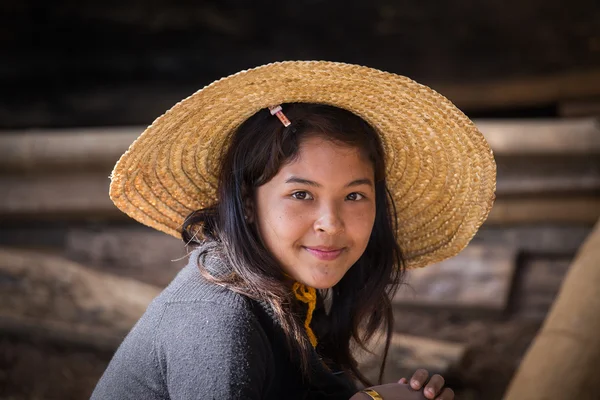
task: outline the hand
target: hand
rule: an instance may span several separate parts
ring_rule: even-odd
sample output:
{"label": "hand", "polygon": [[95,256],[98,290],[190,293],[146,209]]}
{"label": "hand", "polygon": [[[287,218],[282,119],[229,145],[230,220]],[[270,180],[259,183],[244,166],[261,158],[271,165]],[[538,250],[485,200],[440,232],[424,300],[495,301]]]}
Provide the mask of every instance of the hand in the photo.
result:
{"label": "hand", "polygon": [[[424,396],[422,390],[413,390],[407,383],[392,383],[381,385],[373,386],[369,388],[374,390],[381,396],[383,400],[428,400]],[[370,400],[371,398],[365,393],[359,392],[352,396],[350,400]]]}
{"label": "hand", "polygon": [[[443,387],[445,383],[444,378],[440,375],[436,374],[429,379],[429,372],[423,369],[419,369],[414,373],[409,382],[406,378],[402,378],[396,383],[374,386],[369,388],[378,392],[384,400],[454,400],[454,393],[452,389]],[[369,395],[359,392],[353,396],[350,400],[369,400]]]}
{"label": "hand", "polygon": [[[414,390],[421,390],[423,387],[423,393],[426,399],[434,400],[454,400],[454,393],[452,389],[448,388],[444,388],[445,380],[441,375],[435,374],[428,381],[429,375],[428,370],[422,369],[418,369],[413,375],[410,380],[410,387]],[[409,382],[406,378],[402,378],[398,383],[403,384],[409,384]]]}

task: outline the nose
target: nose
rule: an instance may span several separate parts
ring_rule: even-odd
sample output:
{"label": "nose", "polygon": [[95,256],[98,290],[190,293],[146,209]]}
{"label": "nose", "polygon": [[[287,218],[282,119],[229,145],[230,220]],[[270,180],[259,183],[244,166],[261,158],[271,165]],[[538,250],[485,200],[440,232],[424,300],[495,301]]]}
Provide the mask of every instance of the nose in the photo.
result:
{"label": "nose", "polygon": [[322,232],[332,236],[344,231],[344,222],[340,215],[336,207],[330,206],[332,207],[322,207],[319,216],[315,222],[314,227],[317,232]]}

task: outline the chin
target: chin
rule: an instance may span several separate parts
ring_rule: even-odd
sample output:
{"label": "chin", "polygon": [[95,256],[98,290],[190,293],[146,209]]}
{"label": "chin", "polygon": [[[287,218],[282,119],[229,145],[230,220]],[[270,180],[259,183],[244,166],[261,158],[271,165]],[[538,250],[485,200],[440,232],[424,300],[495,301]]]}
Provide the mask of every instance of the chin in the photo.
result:
{"label": "chin", "polygon": [[312,287],[316,289],[322,290],[331,288],[337,284],[337,282],[329,284],[330,283],[325,283],[322,282],[318,283],[314,283],[310,285]]}
{"label": "chin", "polygon": [[336,278],[332,277],[328,277],[319,279],[315,279],[313,276],[307,283],[308,285],[316,289],[327,289],[331,288],[337,284],[343,277],[343,275]]}

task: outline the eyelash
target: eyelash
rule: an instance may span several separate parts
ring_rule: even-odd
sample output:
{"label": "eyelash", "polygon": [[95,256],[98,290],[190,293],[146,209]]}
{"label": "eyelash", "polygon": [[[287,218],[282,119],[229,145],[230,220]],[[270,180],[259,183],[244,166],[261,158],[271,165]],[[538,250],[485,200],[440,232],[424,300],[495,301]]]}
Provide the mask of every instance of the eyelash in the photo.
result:
{"label": "eyelash", "polygon": [[351,193],[347,196],[346,197],[350,196],[351,195],[357,195],[359,198],[351,201],[358,201],[366,198],[365,197],[365,196],[360,193],[354,192],[352,193]]}
{"label": "eyelash", "polygon": [[[304,191],[297,191],[291,194],[292,197],[297,200],[307,200],[306,198],[301,198],[295,197],[299,194],[304,194],[312,197],[308,192]],[[311,199],[307,199],[309,200]]]}
{"label": "eyelash", "polygon": [[[304,191],[299,191],[292,193],[292,195],[291,195],[294,199],[303,201],[304,200],[311,200],[314,198],[306,199],[307,198],[301,199],[296,197],[296,195],[301,194],[305,194],[308,196],[313,197],[308,192]],[[350,195],[357,195],[359,198],[355,200],[349,200],[352,201],[358,201],[366,198],[365,197],[363,194],[357,192],[353,192],[346,196],[346,200]]]}

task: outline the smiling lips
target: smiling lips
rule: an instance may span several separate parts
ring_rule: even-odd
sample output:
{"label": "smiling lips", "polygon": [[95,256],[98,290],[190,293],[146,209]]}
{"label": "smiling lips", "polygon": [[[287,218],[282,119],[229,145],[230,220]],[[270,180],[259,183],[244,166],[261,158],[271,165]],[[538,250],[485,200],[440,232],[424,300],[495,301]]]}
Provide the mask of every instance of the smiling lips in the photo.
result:
{"label": "smiling lips", "polygon": [[320,260],[325,261],[330,261],[335,259],[342,253],[344,249],[340,248],[336,249],[337,248],[315,247],[304,247],[308,252]]}

